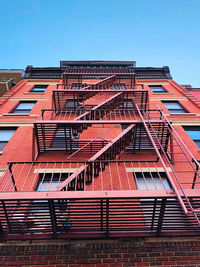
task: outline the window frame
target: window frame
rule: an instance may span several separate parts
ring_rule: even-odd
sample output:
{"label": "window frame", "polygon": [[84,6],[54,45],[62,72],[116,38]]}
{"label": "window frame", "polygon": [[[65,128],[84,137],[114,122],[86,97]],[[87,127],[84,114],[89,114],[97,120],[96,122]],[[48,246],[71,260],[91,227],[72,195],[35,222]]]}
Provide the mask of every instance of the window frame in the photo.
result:
{"label": "window frame", "polygon": [[72,83],[71,86],[71,90],[79,90],[89,85],[87,84],[89,83]]}
{"label": "window frame", "polygon": [[[117,84],[113,84],[112,86],[112,90],[127,90],[126,84],[124,83],[115,83]],[[117,88],[113,88],[114,87],[119,87]],[[122,86],[123,88],[124,89],[121,88]]]}
{"label": "window frame", "polygon": [[[80,106],[78,100],[74,99],[67,99],[65,107],[65,109],[76,109],[80,107],[81,105]],[[70,104],[69,105],[69,106],[66,105]]]}
{"label": "window frame", "polygon": [[[191,113],[178,101],[174,100],[170,101],[171,100],[167,101],[169,100],[163,100],[161,101],[162,103],[165,107],[170,113],[171,114],[182,114]],[[173,108],[169,109],[165,104],[165,103],[169,103],[171,104],[175,103],[179,105],[180,107],[180,109],[173,109],[175,108],[171,109]],[[172,111],[177,111],[175,110],[181,110],[184,112],[174,112]]]}
{"label": "window frame", "polygon": [[[30,112],[33,108],[37,102],[37,100],[31,100],[33,101],[25,100],[20,100],[16,105],[9,113],[14,114],[29,114]],[[26,104],[30,103],[34,103],[33,107],[30,109],[26,108],[22,109],[18,109],[18,107],[22,104],[24,103]],[[21,111],[20,110],[24,112],[19,112],[17,111]]]}
{"label": "window frame", "polygon": [[[192,140],[198,147],[200,150],[200,126],[194,125],[190,126],[184,125],[186,126],[182,126],[182,127],[184,130]],[[192,136],[188,133],[188,131],[193,132],[191,131],[195,132],[199,132],[199,138],[198,139],[194,138],[193,140]],[[196,130],[187,130],[184,128],[194,128],[192,129],[197,128],[199,128],[199,130],[194,131]]]}
{"label": "window frame", "polygon": [[[40,192],[47,192],[54,191],[58,185],[67,179],[72,173],[68,172],[70,173],[64,172],[65,173],[60,173],[54,172],[56,173],[39,173],[38,180],[37,185],[36,183],[35,191]],[[48,190],[41,190],[43,184],[48,184],[45,186],[43,186],[48,188]],[[54,186],[51,185],[54,184]]]}
{"label": "window frame", "polygon": [[[161,85],[148,85],[148,86],[151,90],[152,92],[156,94],[160,94],[161,92],[161,94],[168,93],[170,93]],[[158,92],[154,91],[153,91],[152,87],[157,88],[155,87],[160,88],[162,88],[163,91],[156,91]]]}
{"label": "window frame", "polygon": [[[78,134],[73,134],[73,130],[71,129],[72,130],[67,131],[69,129],[65,129],[62,127],[58,126],[56,129],[55,133],[52,140],[50,148],[52,148],[56,150],[60,150],[60,149],[64,151],[69,151],[71,147],[70,147],[72,144],[72,150],[74,150],[74,151],[79,149],[79,143],[74,139],[79,139],[80,137],[80,135]],[[70,137],[71,135],[71,139],[70,141]],[[72,132],[70,133],[69,131],[70,131]],[[65,132],[66,131],[66,134]],[[68,138],[65,138],[66,137]]]}
{"label": "window frame", "polygon": [[[31,93],[37,93],[42,94],[40,93],[45,93],[45,92],[49,85],[47,84],[35,84],[33,88],[28,92]],[[34,91],[35,88],[41,89],[39,88],[43,89],[44,87],[44,90],[38,91]]]}
{"label": "window frame", "polygon": [[116,110],[135,110],[136,108],[135,109],[135,104],[133,100],[134,99],[126,98],[128,99],[124,99],[123,103],[118,107],[117,106]]}
{"label": "window frame", "polygon": [[[0,151],[4,151],[3,150],[7,144],[13,136],[15,133],[18,127],[0,127],[0,133],[1,131],[1,130],[5,130],[10,131],[8,130],[13,131],[14,129],[14,131],[10,137],[10,138],[7,139],[9,140],[4,140],[2,141],[0,136]],[[4,145],[1,145],[2,144]]]}
{"label": "window frame", "polygon": [[[133,174],[137,190],[171,190],[171,185],[165,172],[163,171],[155,172],[157,171],[146,171],[142,172],[134,172]],[[147,187],[145,188],[139,188],[139,182],[137,182],[137,179],[142,179],[144,180],[144,185]],[[150,183],[145,181],[147,179],[152,183],[148,189],[148,183],[150,184]],[[157,184],[156,186],[156,181],[159,181],[160,184]],[[160,187],[162,185],[163,188],[161,189],[156,187]],[[152,185],[154,186],[154,189],[151,189]],[[138,174],[142,177],[137,177],[137,175]],[[162,183],[161,181],[162,179]]]}

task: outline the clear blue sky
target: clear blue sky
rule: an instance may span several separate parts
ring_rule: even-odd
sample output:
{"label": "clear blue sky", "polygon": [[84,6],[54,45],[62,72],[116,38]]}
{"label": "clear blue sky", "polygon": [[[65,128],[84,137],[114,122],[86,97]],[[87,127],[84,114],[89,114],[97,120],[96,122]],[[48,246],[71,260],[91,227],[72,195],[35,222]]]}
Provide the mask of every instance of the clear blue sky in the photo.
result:
{"label": "clear blue sky", "polygon": [[194,86],[200,86],[200,0],[102,0],[10,0],[4,1],[2,0],[0,6],[1,11],[0,22],[0,68],[24,68],[28,65],[39,66],[59,66],[59,60],[136,60],[137,66],[150,66],[154,67],[168,65],[175,80],[180,83],[191,84]]}

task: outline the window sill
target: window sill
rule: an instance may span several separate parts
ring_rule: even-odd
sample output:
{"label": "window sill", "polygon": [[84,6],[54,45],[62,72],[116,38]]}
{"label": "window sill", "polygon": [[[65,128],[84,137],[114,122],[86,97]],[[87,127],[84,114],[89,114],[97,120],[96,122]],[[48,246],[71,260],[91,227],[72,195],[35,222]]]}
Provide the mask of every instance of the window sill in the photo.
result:
{"label": "window sill", "polygon": [[25,95],[30,95],[28,94],[33,95],[38,94],[36,95],[40,94],[38,95],[44,95],[44,92],[24,92]]}
{"label": "window sill", "polygon": [[5,113],[1,115],[5,116],[31,116],[29,114],[25,113]]}
{"label": "window sill", "polygon": [[165,95],[173,95],[173,93],[165,92],[161,93],[163,92],[155,93],[154,91],[153,96],[160,95],[158,96]]}
{"label": "window sill", "polygon": [[168,115],[173,116],[196,116],[196,113],[171,113]]}
{"label": "window sill", "polygon": [[38,114],[39,115],[34,114],[20,113],[5,113],[1,115],[4,116],[12,116],[10,117],[15,116],[24,116],[33,117],[37,117],[40,115]]}

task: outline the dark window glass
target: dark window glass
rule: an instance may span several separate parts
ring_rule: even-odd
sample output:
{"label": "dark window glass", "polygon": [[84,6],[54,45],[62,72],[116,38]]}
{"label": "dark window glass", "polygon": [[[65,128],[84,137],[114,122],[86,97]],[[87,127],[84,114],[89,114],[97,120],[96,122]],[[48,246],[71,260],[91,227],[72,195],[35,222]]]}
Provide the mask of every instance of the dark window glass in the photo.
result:
{"label": "dark window glass", "polygon": [[15,132],[17,128],[0,128],[0,151],[2,151],[5,146],[8,142]]}
{"label": "dark window glass", "polygon": [[20,103],[18,105],[11,113],[18,113],[16,114],[25,113],[29,113],[34,106],[36,102],[37,101],[20,101]]}
{"label": "dark window glass", "polygon": [[150,89],[155,93],[166,93],[167,91],[160,85],[149,85]]}
{"label": "dark window glass", "polygon": [[187,111],[176,101],[162,101],[162,102],[165,106],[170,112],[171,113],[187,113]]}
{"label": "dark window glass", "polygon": [[[136,185],[138,190],[170,190],[171,186],[168,180],[167,176],[165,172],[135,172],[134,174]],[[162,229],[168,229],[174,225],[174,220],[178,227],[188,227],[189,223],[185,221],[185,216],[183,212],[179,203],[178,203],[176,198],[167,198],[166,200],[167,202],[164,213],[163,221],[162,225]],[[150,220],[150,218],[154,213],[154,218],[153,222],[156,229],[159,223],[160,212],[161,212],[162,198],[140,198],[140,202],[145,223],[146,227],[152,228],[152,216]],[[141,196],[142,197],[142,193]]]}
{"label": "dark window glass", "polygon": [[78,90],[82,88],[87,86],[87,83],[81,84],[83,83],[72,83],[72,85],[71,89],[76,90]]}
{"label": "dark window glass", "polygon": [[187,133],[193,140],[200,149],[200,126],[185,126],[183,127],[184,129]]}
{"label": "dark window glass", "polygon": [[124,100],[123,104],[118,107],[117,109],[134,109],[134,107],[135,107],[133,102],[132,99],[124,99]]}
{"label": "dark window glass", "polygon": [[135,175],[135,179],[138,191],[139,190],[168,190],[171,188],[166,175],[164,172],[143,172],[136,172]]}
{"label": "dark window glass", "polygon": [[119,84],[115,84],[112,86],[112,90],[126,90],[127,89],[125,85],[126,84],[120,83]]}
{"label": "dark window glass", "polygon": [[36,188],[36,191],[55,191],[57,186],[68,178],[71,174],[72,173],[45,173],[47,174],[41,173],[39,176],[39,181]]}
{"label": "dark window glass", "polygon": [[79,106],[79,104],[77,100],[69,99],[68,99],[66,103],[66,106],[64,107],[69,108],[78,108]]}
{"label": "dark window glass", "polygon": [[37,84],[39,85],[34,85],[34,88],[29,92],[45,92],[45,91],[48,86],[49,85],[42,85],[44,84],[41,85]]}
{"label": "dark window glass", "polygon": [[78,142],[74,139],[79,139],[79,136],[77,132],[75,130],[74,132],[70,129],[67,128],[65,129],[61,127],[58,127],[54,136],[53,141],[51,145],[51,147],[57,149],[61,148],[63,149],[70,150],[72,145],[72,149],[74,150],[78,149]]}

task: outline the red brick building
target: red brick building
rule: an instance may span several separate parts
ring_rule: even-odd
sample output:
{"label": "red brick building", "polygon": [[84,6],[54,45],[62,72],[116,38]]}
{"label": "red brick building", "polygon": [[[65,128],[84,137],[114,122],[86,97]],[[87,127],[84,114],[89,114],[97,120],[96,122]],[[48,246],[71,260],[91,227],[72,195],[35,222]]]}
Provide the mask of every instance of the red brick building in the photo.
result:
{"label": "red brick building", "polygon": [[[180,255],[171,254],[164,246],[174,246],[174,253],[182,241],[181,236],[187,236],[187,246],[193,253],[197,240],[191,239],[200,235],[199,161],[200,135],[200,94],[199,90],[178,85],[172,78],[168,67],[156,68],[146,68],[136,67],[134,61],[61,61],[59,68],[35,68],[29,65],[26,69],[24,78],[0,99],[0,133],[1,159],[0,228],[2,242],[11,240],[72,239],[104,239],[95,245],[84,243],[84,249],[89,247],[93,251],[96,245],[102,252],[102,258],[111,258],[110,262],[101,260],[79,261],[73,260],[57,262],[63,266],[71,263],[84,264],[96,264],[125,263],[126,261],[116,261],[116,257],[130,245],[134,247],[136,243],[125,243],[119,245],[116,241],[108,241],[114,238],[157,238],[150,241],[140,242],[138,246],[147,252],[146,256],[122,256],[132,266],[151,266],[150,261],[143,261],[142,257],[150,259],[160,265],[174,260],[178,262],[179,258],[169,259]],[[198,250],[195,255],[185,255],[185,266],[199,263]],[[148,254],[156,244],[161,244],[163,253],[169,253],[168,257],[157,250],[157,256]],[[161,238],[170,237],[171,245],[162,245]],[[114,250],[112,256],[104,256],[106,246]],[[28,257],[29,265],[40,264]],[[20,246],[8,247],[17,251]],[[51,264],[50,259],[43,264]],[[80,240],[75,246],[82,245]]]}

